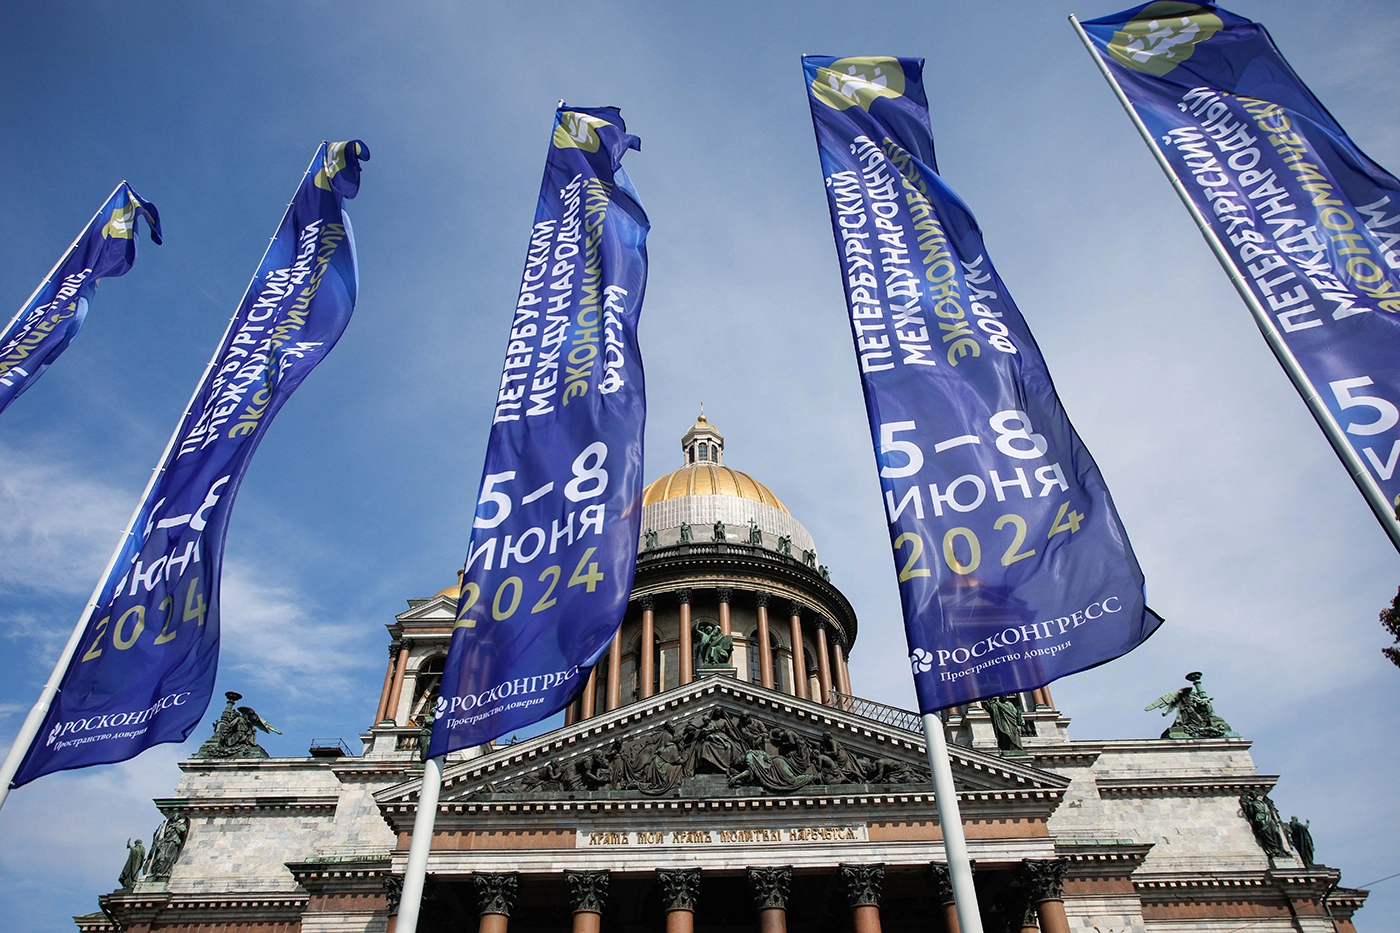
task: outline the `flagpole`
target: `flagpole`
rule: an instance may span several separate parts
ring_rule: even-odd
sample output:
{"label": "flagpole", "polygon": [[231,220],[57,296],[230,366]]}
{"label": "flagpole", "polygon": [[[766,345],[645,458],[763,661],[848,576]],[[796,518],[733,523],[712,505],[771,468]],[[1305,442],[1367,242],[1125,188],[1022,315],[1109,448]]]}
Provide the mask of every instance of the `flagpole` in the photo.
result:
{"label": "flagpole", "polygon": [[1100,55],[1075,15],[1070,14],[1069,21],[1193,219],[1253,317],[1266,342],[1285,371],[1395,547],[1400,549],[1400,504],[1391,504],[1313,386],[1267,312],[1249,287],[1246,280],[1214,230],[1193,200],[1117,80]]}
{"label": "flagpole", "polygon": [[[141,511],[156,483],[168,468],[172,450],[201,390],[217,362],[244,302],[259,277],[256,270],[229,320],[228,324],[169,439],[156,467],[152,474],[75,627],[38,699],[26,718],[0,767],[0,809],[4,805],[11,788],[11,783],[47,715],[68,666],[80,643],[92,614],[97,608],[102,592],[128,538],[139,519]],[[257,266],[259,270],[277,237],[274,233]],[[315,168],[316,159],[314,155],[302,179]],[[283,221],[292,208],[294,201],[288,202]]]}
{"label": "flagpole", "polygon": [[983,929],[957,796],[942,721],[936,713],[927,713],[922,716],[927,752],[935,793],[935,800],[955,904],[955,908],[961,933],[983,933]]}
{"label": "flagpole", "polygon": [[105,206],[127,181],[123,180],[116,186],[70,245],[61,255],[48,274],[44,277],[36,288],[21,306],[4,330],[0,334],[8,333],[37,295],[51,280],[61,266],[67,261],[83,238],[87,235],[92,225],[100,215]]}
{"label": "flagpole", "polygon": [[445,755],[425,760],[424,772],[417,807],[395,929],[395,933],[416,933],[442,782]]}

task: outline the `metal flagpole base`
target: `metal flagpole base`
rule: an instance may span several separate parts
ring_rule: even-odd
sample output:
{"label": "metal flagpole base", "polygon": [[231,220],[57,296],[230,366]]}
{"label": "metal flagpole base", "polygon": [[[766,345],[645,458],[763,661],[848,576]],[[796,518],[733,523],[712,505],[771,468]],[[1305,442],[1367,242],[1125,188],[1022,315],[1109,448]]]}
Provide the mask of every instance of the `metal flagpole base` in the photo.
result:
{"label": "metal flagpole base", "polygon": [[930,713],[922,716],[928,758],[935,791],[935,799],[955,903],[956,912],[961,933],[984,933],[966,844],[942,722],[938,715]]}
{"label": "metal flagpole base", "polygon": [[445,756],[440,756],[426,761],[397,917],[396,933],[416,933],[441,786]]}

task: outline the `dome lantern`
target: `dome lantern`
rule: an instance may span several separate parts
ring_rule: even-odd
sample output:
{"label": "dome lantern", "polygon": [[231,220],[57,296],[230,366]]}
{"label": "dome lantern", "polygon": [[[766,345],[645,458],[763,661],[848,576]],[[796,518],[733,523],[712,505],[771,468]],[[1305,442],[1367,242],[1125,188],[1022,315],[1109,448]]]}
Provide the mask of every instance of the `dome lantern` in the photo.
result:
{"label": "dome lantern", "polygon": [[683,464],[710,463],[722,466],[724,441],[723,437],[705,416],[702,403],[700,413],[695,424],[690,427],[681,440],[683,455]]}

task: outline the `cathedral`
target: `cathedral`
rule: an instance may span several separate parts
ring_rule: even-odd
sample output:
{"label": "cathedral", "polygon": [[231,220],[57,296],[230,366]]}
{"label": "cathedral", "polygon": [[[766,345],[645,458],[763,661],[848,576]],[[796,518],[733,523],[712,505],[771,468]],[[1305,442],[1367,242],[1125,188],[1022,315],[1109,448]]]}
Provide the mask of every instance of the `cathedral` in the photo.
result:
{"label": "cathedral", "polygon": [[[419,928],[426,933],[706,933],[723,929],[765,933],[929,933],[958,930],[918,714],[860,698],[847,664],[860,633],[856,613],[820,562],[813,537],[764,484],[726,464],[724,437],[702,414],[681,439],[682,466],[646,486],[634,588],[620,629],[556,731],[453,753],[447,760]],[[1249,746],[1213,709],[1199,673],[1156,703],[1177,717],[1160,739],[1074,739],[1048,688],[942,713],[986,933],[1234,933],[1349,933],[1368,892],[1340,887],[1340,872],[1316,862],[1306,824],[1283,822],[1268,795],[1279,777],[1256,772]],[[388,657],[381,694],[358,754],[338,741],[314,743],[304,756],[269,757],[259,744],[269,725],[231,692],[212,737],[186,762],[172,795],[154,801],[165,818],[148,851],[134,847],[117,891],[99,896],[100,912],[74,918],[81,933],[393,933],[423,768],[420,758],[445,661],[459,593],[455,585],[409,603],[388,627]]]}

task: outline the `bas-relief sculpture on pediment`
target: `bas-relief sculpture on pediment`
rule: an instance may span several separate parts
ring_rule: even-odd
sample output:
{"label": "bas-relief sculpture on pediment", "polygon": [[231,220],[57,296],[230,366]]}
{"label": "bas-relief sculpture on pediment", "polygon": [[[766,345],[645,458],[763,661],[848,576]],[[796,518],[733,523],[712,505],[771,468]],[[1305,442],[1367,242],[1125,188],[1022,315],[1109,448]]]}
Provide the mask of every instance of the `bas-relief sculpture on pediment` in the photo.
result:
{"label": "bas-relief sculpture on pediment", "polygon": [[617,738],[604,747],[562,762],[553,761],[494,787],[496,793],[532,793],[540,791],[603,791],[634,792],[647,796],[663,796],[676,792],[687,779],[710,774],[724,780],[719,786],[757,788],[776,794],[793,793],[810,785],[825,786],[870,784],[887,785],[929,783],[928,770],[891,758],[869,756],[850,751],[828,731],[815,738],[752,715],[715,707],[687,719],[666,723],[631,736]]}

